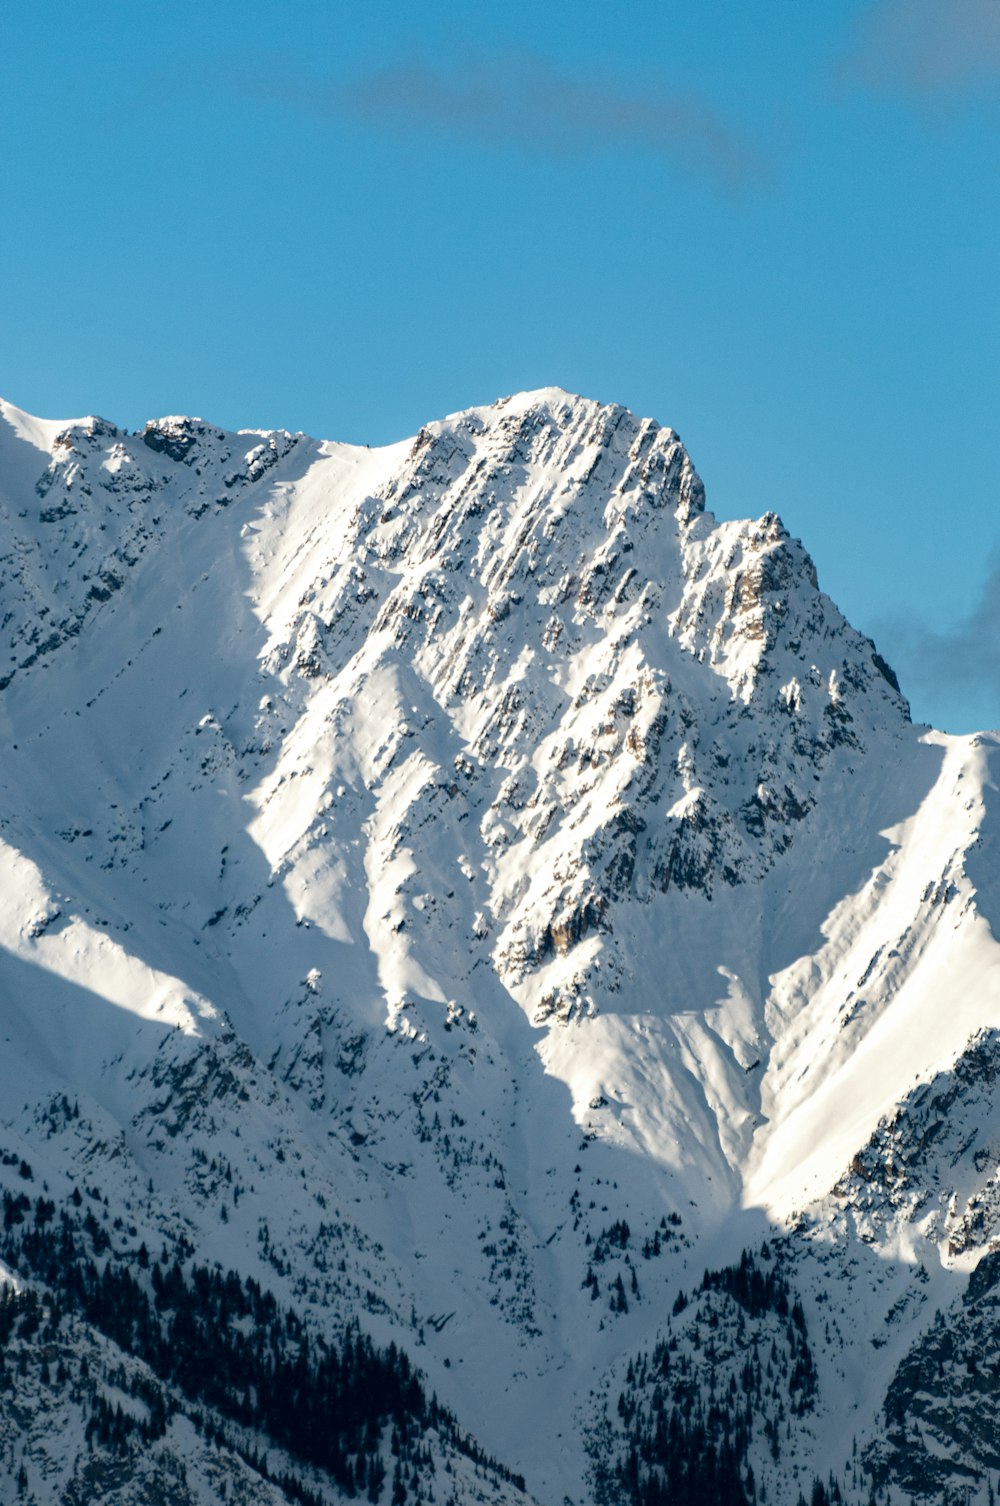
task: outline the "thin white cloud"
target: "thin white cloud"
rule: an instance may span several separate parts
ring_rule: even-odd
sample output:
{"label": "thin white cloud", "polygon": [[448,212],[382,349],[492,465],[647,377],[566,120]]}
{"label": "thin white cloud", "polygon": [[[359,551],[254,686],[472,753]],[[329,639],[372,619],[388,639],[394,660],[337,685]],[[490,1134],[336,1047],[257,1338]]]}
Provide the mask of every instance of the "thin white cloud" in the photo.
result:
{"label": "thin white cloud", "polygon": [[1000,0],[873,0],[860,19],[848,65],[849,74],[871,87],[903,91],[931,98],[953,96],[971,88],[1000,84]]}
{"label": "thin white cloud", "polygon": [[350,115],[388,128],[429,131],[491,147],[514,147],[533,154],[552,157],[592,155],[614,149],[650,152],[674,166],[710,179],[728,191],[738,191],[765,177],[763,161],[755,146],[704,98],[664,87],[640,89],[562,70],[537,55],[513,54],[435,62],[417,61],[400,62],[351,81],[304,79],[269,85],[267,92],[287,102],[330,116]]}
{"label": "thin white cloud", "polygon": [[1000,726],[1000,552],[993,559],[979,597],[966,616],[938,630],[899,619],[883,624],[880,635],[887,646],[891,643],[891,654],[904,689],[919,690],[939,700],[971,691],[980,696],[991,697],[996,708],[993,721]]}

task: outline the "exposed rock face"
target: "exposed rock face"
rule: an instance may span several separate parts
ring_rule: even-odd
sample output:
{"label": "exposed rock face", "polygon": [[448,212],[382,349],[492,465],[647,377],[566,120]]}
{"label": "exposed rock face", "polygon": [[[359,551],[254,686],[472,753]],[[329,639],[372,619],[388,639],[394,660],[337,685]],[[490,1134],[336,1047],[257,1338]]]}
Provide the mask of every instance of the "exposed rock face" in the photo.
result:
{"label": "exposed rock face", "polygon": [[986,1255],[975,1272],[963,1300],[945,1313],[937,1312],[933,1323],[906,1355],[888,1387],[884,1406],[885,1434],[867,1450],[867,1462],[873,1479],[925,1499],[956,1505],[988,1493],[1000,1464],[1000,1296],[997,1291],[996,1256]]}
{"label": "exposed rock face", "polygon": [[[708,1268],[708,1292],[672,1330],[685,1355],[670,1384],[713,1418],[714,1440],[781,1505],[833,1470],[850,1500],[867,1503],[873,1475],[930,1495],[991,1466],[978,1433],[949,1423],[950,1381],[927,1412],[910,1371],[939,1311],[986,1324],[987,1293],[962,1307],[965,1277],[997,1235],[1000,1123],[993,1125],[1000,1025],[993,738],[951,739],[913,727],[892,670],[819,589],[811,559],[776,518],[718,522],[678,436],[651,421],[551,389],[454,415],[380,451],[167,417],[130,436],[101,419],[50,425],[0,405],[0,707],[10,746],[0,774],[0,1148],[14,1189],[23,1158],[61,1206],[83,1187],[116,1260],[142,1242],[179,1263],[232,1266],[291,1309],[313,1345],[358,1317],[376,1342],[402,1346],[466,1427],[542,1501],[589,1501],[602,1478],[631,1490],[617,1386],[642,1438],[669,1421],[649,1358],[671,1342],[666,1317]],[[899,1462],[901,1445],[927,1420],[958,1460],[954,1476]],[[732,1390],[747,1374],[766,1404],[754,1432]],[[444,1440],[461,1503],[484,1487]],[[770,1294],[763,1308],[743,1291],[754,1269]],[[694,1458],[704,1438],[689,1417],[684,1432]]]}
{"label": "exposed rock face", "polygon": [[890,1119],[883,1120],[867,1144],[852,1159],[850,1171],[832,1190],[868,1227],[884,1227],[900,1216],[919,1225],[926,1236],[946,1241],[950,1255],[992,1247],[1000,1241],[1000,1118],[997,1111],[997,1084],[1000,1079],[1000,1035],[994,1030],[979,1032],[954,1064],[911,1092]]}

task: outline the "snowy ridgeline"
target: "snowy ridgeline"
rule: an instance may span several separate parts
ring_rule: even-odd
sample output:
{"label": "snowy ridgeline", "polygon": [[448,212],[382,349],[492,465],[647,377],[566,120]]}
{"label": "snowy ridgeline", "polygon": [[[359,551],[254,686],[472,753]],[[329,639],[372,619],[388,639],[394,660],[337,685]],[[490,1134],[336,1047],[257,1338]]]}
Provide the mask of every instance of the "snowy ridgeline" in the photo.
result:
{"label": "snowy ridgeline", "polygon": [[812,561],[776,518],[719,523],[675,433],[551,388],[455,415],[378,451],[168,417],[130,435],[101,419],[47,423],[0,404],[0,708],[7,738],[0,817],[0,1134],[7,1202],[0,1500],[291,1500],[456,1501],[622,1502],[982,1501],[996,1488],[993,1256],[1000,1222],[1000,987],[993,736],[955,739],[913,726],[891,668],[820,591]]}

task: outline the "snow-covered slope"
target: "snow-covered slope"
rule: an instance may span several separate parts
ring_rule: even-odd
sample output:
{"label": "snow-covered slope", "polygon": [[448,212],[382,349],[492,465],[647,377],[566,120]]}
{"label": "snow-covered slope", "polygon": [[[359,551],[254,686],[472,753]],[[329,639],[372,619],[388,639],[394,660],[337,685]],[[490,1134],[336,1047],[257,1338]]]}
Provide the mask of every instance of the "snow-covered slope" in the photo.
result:
{"label": "snow-covered slope", "polygon": [[[736,1452],[778,1504],[833,1470],[847,1499],[867,1500],[872,1478],[923,1489],[900,1421],[887,1465],[884,1407],[906,1356],[957,1303],[1000,1218],[991,1072],[977,1067],[1000,1025],[1000,883],[993,830],[995,737],[954,739],[913,726],[891,669],[819,589],[811,560],[775,517],[719,523],[676,434],[629,413],[546,388],[427,425],[414,440],[375,450],[168,417],[131,436],[99,418],[52,425],[0,404],[0,1036],[0,1148],[64,1198],[83,1185],[153,1249],[256,1280],[318,1337],[356,1319],[377,1345],[400,1345],[467,1431],[541,1502],[641,1499],[653,1456],[628,1471],[629,1428],[654,1415],[639,1380],[665,1342],[698,1371],[705,1396],[730,1378],[703,1354],[699,1324],[793,1325],[785,1350],[795,1410],[760,1425]],[[936,1494],[992,1467],[967,1432],[949,1437],[947,1396],[935,1412]],[[909,1105],[941,1102],[961,1121],[935,1150]],[[753,1249],[761,1301],[728,1270]],[[455,1466],[459,1500],[481,1486]]]}

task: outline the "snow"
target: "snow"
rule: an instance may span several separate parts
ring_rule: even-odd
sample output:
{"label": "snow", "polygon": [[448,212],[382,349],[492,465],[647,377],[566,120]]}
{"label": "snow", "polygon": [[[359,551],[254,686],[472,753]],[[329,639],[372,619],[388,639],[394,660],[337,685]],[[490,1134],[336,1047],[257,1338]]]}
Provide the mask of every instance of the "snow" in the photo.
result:
{"label": "snow", "polygon": [[[595,1383],[654,1337],[678,1289],[771,1231],[840,1209],[831,1192],[879,1125],[914,1088],[950,1070],[976,1029],[1000,1027],[996,858],[985,837],[998,740],[949,738],[914,726],[863,638],[817,588],[811,560],[774,518],[719,523],[674,432],[550,387],[449,416],[401,443],[375,450],[262,431],[226,432],[177,416],[153,431],[193,439],[182,460],[90,420],[51,424],[0,406],[3,585],[11,613],[0,632],[0,716],[7,742],[0,811],[0,1120],[32,1144],[46,1099],[71,1087],[103,1151],[76,1130],[44,1142],[56,1177],[105,1159],[106,1189],[157,1233],[184,1228],[200,1251],[306,1300],[317,1324],[358,1309],[375,1337],[407,1346],[464,1425],[544,1499],[588,1500],[584,1441]],[[640,1240],[669,1211],[682,1216],[685,1242],[641,1271],[645,1299],[615,1317],[581,1289],[590,1236],[625,1216]],[[872,1372],[863,1336],[847,1334],[838,1364],[865,1381],[864,1428],[915,1328],[904,1327]],[[224,1225],[196,1170],[196,1150],[226,1155],[244,1192]],[[927,1242],[900,1221],[880,1232],[866,1271],[911,1264]],[[188,1102],[168,1082],[198,1061],[207,1098]],[[937,1303],[952,1301],[959,1275],[942,1239]],[[841,1417],[809,1444],[832,1460]],[[284,1273],[259,1253],[263,1222]],[[223,1068],[242,1091],[211,1094]]]}

